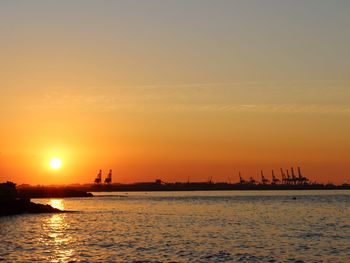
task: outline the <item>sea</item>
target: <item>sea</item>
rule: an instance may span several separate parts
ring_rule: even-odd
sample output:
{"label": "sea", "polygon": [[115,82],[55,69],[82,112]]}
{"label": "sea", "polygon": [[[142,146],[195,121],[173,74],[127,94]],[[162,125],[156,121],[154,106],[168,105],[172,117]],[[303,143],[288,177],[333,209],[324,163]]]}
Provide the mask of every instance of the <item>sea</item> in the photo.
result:
{"label": "sea", "polygon": [[0,217],[0,261],[5,262],[350,262],[350,190],[300,191],[208,191],[186,192],[163,192],[97,193],[91,198],[35,199],[31,201],[51,205],[71,212],[59,214],[28,214]]}

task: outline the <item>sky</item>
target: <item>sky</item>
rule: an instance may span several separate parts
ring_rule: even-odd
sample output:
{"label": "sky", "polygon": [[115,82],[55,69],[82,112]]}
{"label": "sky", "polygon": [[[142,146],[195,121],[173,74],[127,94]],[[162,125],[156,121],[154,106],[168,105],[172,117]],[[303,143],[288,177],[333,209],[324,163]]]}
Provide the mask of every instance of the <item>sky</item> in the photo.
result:
{"label": "sky", "polygon": [[[350,1],[309,0],[305,1],[256,0],[214,1],[199,0],[91,1],[0,1],[0,181],[10,180],[20,184],[64,184],[92,182],[100,168],[105,174],[113,168],[113,181],[125,183],[161,179],[166,182],[185,181],[207,181],[211,176],[213,181],[238,181],[239,170],[247,178],[251,176],[259,178],[261,168],[269,177],[273,169],[301,166],[304,175],[319,182],[350,183]],[[62,169],[54,170],[50,168],[49,161],[55,157],[62,159]]]}

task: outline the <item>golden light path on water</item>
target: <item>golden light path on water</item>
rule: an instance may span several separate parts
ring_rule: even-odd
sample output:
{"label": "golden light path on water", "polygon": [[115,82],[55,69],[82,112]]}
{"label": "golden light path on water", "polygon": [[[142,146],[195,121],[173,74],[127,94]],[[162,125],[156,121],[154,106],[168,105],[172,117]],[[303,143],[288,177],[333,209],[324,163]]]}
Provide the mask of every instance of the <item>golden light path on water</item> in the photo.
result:
{"label": "golden light path on water", "polygon": [[65,206],[64,208],[64,203],[62,199],[51,199],[49,202],[50,205],[55,208],[62,210],[64,210]]}
{"label": "golden light path on water", "polygon": [[0,262],[189,262],[350,262],[349,242],[350,228],[348,221],[350,210],[349,202],[350,191],[291,191],[182,192],[138,193],[96,193],[94,198],[35,199],[33,202],[52,205],[65,210],[75,212],[52,214],[26,214],[9,218],[0,216]]}
{"label": "golden light path on water", "polygon": [[[69,244],[73,241],[67,230],[69,227],[65,214],[54,214],[44,222],[44,228],[45,232],[44,234],[46,237],[44,243],[49,247],[52,254],[51,257],[51,262],[66,262],[70,260],[74,254],[74,250],[70,248]],[[66,209],[65,208],[63,199],[51,199],[48,204],[53,207],[62,210]]]}

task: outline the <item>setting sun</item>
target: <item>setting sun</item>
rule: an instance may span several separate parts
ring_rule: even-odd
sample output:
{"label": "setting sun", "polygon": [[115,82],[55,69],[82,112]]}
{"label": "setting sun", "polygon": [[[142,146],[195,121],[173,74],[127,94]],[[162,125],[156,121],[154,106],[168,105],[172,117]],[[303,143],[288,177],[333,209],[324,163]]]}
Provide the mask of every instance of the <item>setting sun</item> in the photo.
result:
{"label": "setting sun", "polygon": [[0,262],[50,262],[54,261],[111,262],[251,262],[350,262],[350,29],[350,1],[310,0],[306,1],[248,0],[219,1],[207,0],[166,1],[162,0],[123,1],[28,1],[0,0]]}
{"label": "setting sun", "polygon": [[54,158],[50,160],[50,167],[55,170],[60,169],[62,165],[62,163],[61,159],[57,158]]}

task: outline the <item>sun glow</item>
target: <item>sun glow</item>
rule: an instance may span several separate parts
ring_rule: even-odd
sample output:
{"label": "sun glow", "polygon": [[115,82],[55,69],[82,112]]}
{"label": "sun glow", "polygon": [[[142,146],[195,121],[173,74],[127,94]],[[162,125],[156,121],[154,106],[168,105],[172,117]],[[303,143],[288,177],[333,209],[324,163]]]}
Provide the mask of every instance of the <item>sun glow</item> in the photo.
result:
{"label": "sun glow", "polygon": [[50,163],[50,167],[55,170],[60,169],[62,165],[62,163],[61,159],[60,159],[56,157],[52,159],[51,158],[49,165]]}
{"label": "sun glow", "polygon": [[49,203],[52,207],[62,210],[64,210],[65,207],[64,206],[63,200],[61,199],[51,199]]}

